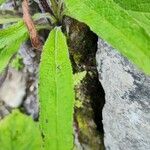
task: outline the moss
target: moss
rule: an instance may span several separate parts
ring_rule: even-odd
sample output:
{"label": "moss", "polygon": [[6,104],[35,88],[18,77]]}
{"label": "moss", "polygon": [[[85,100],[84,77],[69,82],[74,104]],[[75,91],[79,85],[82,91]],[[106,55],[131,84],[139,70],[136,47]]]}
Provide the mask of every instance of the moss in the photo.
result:
{"label": "moss", "polygon": [[81,84],[75,87],[76,95],[76,101],[80,100],[82,107],[75,107],[75,124],[77,124],[77,129],[78,139],[84,150],[85,149],[89,149],[96,150],[98,149],[103,150],[103,129],[101,119],[102,121],[102,109],[104,102],[104,95],[100,92],[104,93],[99,82],[96,67],[95,55],[97,50],[97,43],[98,37],[92,32],[90,30],[86,25],[79,22],[68,17],[64,17],[64,24],[63,29],[65,34],[67,35],[69,48],[70,56],[72,63],[73,68],[75,73],[77,73],[85,70],[87,73],[85,78],[81,83]]}

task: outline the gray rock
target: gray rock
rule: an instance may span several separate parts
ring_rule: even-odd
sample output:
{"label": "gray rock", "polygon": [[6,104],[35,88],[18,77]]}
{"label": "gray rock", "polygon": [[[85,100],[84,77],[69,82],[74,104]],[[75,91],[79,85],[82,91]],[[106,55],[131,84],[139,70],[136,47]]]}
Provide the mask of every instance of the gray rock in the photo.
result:
{"label": "gray rock", "polygon": [[24,43],[21,47],[19,53],[23,59],[24,69],[28,76],[27,79],[27,88],[26,92],[27,92],[23,105],[27,114],[31,115],[33,118],[34,119],[38,119],[39,107],[39,103],[37,91],[38,87],[38,69],[40,58],[40,52],[34,50],[30,44],[31,43]]}
{"label": "gray rock", "polygon": [[129,61],[114,49],[105,42],[103,40],[99,39],[98,45],[98,49],[96,57],[97,61],[97,67],[99,74],[99,79],[104,89],[105,93],[105,98],[106,102],[103,111],[104,138],[104,141],[106,150],[150,150],[150,76],[147,76],[138,69]]}

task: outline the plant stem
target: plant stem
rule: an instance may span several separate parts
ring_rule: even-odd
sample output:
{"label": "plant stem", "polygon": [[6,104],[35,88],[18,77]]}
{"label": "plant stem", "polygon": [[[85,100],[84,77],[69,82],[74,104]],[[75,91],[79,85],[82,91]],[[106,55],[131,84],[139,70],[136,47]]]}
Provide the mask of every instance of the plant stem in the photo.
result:
{"label": "plant stem", "polygon": [[29,1],[27,0],[23,0],[22,4],[23,14],[23,19],[28,29],[28,30],[30,37],[31,42],[33,47],[36,49],[37,49],[41,50],[42,46],[42,42],[41,42],[38,34],[36,30],[36,28],[34,24],[30,14],[29,11]]}

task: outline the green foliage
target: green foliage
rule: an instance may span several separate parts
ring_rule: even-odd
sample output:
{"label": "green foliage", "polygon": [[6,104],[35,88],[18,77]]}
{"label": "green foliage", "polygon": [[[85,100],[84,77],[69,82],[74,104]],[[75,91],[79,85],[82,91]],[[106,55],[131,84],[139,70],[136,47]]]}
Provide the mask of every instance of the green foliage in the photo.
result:
{"label": "green foliage", "polygon": [[143,12],[150,12],[150,0],[130,0],[132,1],[126,0],[114,0],[114,2],[115,2],[121,6],[122,7],[128,10],[131,10]]}
{"label": "green foliage", "polygon": [[[76,72],[73,76],[74,86],[76,86],[80,84],[81,82],[85,77],[87,72],[85,71],[77,73]],[[80,108],[84,107],[83,106],[82,102],[79,97],[77,93],[76,94],[75,107]]]}
{"label": "green foliage", "polygon": [[75,101],[75,107],[78,108],[83,108],[83,102],[81,100],[77,99]]}
{"label": "green foliage", "polygon": [[4,0],[0,0],[0,5],[4,2],[6,1]]}
{"label": "green foliage", "polygon": [[84,72],[75,73],[73,77],[74,85],[75,86],[81,83],[81,82],[86,75],[87,72],[86,71],[82,71]]}
{"label": "green foliage", "polygon": [[18,54],[13,60],[10,65],[11,67],[16,69],[19,70],[23,68],[22,59]]}
{"label": "green foliage", "polygon": [[117,0],[113,0],[121,7],[137,21],[139,25],[143,27],[143,28],[147,33],[150,37],[150,1],[148,0],[134,0],[130,1],[122,0],[123,1]]}
{"label": "green foliage", "polygon": [[[86,75],[86,71],[73,75],[67,46],[66,39],[58,27],[52,30],[43,48],[41,59],[39,77],[39,88],[40,110],[40,116],[39,120],[40,130],[38,128],[38,124],[32,121],[30,117],[25,116],[18,111],[15,111],[10,115],[0,122],[0,144],[3,149],[10,150],[39,150],[43,148],[45,150],[71,150],[73,147],[73,122],[74,96],[74,86],[78,85]],[[122,53],[130,59],[147,73],[150,74],[150,1],[148,0],[102,0],[65,0],[67,8],[66,14],[80,21],[85,23],[99,36],[105,39]],[[28,33],[23,21],[19,21],[19,22],[5,29],[0,30],[0,73],[5,68],[11,58],[18,50],[20,46],[28,37]],[[48,14],[43,14],[39,13],[34,15],[32,19],[37,20],[44,17],[49,18],[52,22],[54,24],[61,22],[62,14],[60,11],[62,7],[62,0],[56,8],[56,0],[51,0],[53,9],[55,14],[53,17]],[[20,17],[9,14],[2,15],[4,14],[0,10],[0,24],[14,22],[20,20]],[[76,103],[76,107],[81,108],[82,106],[82,102],[77,94],[77,98]],[[19,68],[20,66],[18,57],[12,64],[12,66]],[[46,26],[37,26],[38,29],[46,28]],[[0,0],[1,5],[5,0]],[[41,140],[41,133],[43,138]]]}
{"label": "green foliage", "polygon": [[71,150],[73,146],[73,116],[74,96],[73,87],[72,72],[71,63],[70,63],[68,50],[65,37],[62,33],[60,28],[54,28],[51,32],[44,46],[43,51],[41,58],[39,78],[39,87],[40,109],[40,123],[41,131],[43,135],[43,145],[46,150]]}
{"label": "green foliage", "polygon": [[16,24],[9,27],[5,29],[1,30],[0,31],[0,73],[5,68],[9,61],[12,56],[17,52],[20,47],[20,46],[27,38],[28,37],[27,30],[23,22],[22,21],[17,23]]}
{"label": "green foliage", "polygon": [[[150,29],[150,19],[141,14],[144,9],[148,12],[150,7],[149,2],[150,1],[146,0],[144,1],[148,4],[142,3],[142,1],[138,4],[137,0],[136,1],[122,0],[115,0],[117,1],[109,0],[82,0],[84,1],[76,0],[66,0],[65,2],[68,10],[66,14],[78,20],[87,24],[91,29],[93,31],[99,35],[101,37],[110,43],[114,47],[120,51],[120,52],[131,60],[147,73],[150,74]],[[119,6],[122,4],[126,4],[128,9],[132,9],[134,10],[138,8],[139,14],[140,14],[140,18],[138,18],[138,13],[136,14],[133,13],[132,15],[125,9]],[[132,8],[132,7],[133,2],[136,6]],[[118,4],[120,1],[120,5]]]}
{"label": "green foliage", "polygon": [[0,122],[0,145],[2,150],[41,150],[41,137],[40,132],[38,128],[38,124],[34,122],[33,122],[32,118],[26,116],[22,114],[18,111],[16,110],[17,111],[13,111],[12,114],[11,114],[2,120]]}
{"label": "green foliage", "polygon": [[9,10],[1,10],[0,8],[0,24],[4,24],[14,22],[20,21],[23,19],[18,15],[17,15],[15,11]]}

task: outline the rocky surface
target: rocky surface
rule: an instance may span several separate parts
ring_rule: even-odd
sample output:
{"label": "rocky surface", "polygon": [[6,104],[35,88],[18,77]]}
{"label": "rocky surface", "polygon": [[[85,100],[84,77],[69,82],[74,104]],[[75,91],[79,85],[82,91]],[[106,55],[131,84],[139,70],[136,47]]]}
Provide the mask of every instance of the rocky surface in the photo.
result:
{"label": "rocky surface", "polygon": [[21,56],[23,59],[24,68],[24,72],[26,72],[27,76],[27,84],[26,97],[25,97],[23,105],[27,114],[31,115],[34,119],[37,119],[38,117],[39,108],[38,107],[39,104],[38,103],[37,88],[38,90],[38,67],[40,59],[40,52],[37,51],[33,48],[32,48],[30,43],[29,42],[22,45],[19,52]]}
{"label": "rocky surface", "polygon": [[150,76],[145,75],[123,56],[105,42],[99,38],[98,46],[99,46],[96,57],[97,61],[97,67],[99,74],[99,79],[104,89],[105,93],[105,99],[106,103],[103,109],[103,117],[104,133],[105,131],[104,138],[104,142],[106,150],[150,150]]}
{"label": "rocky surface", "polygon": [[67,38],[69,48],[70,56],[74,73],[78,73],[83,71],[87,71],[85,77],[81,82],[79,85],[75,86],[75,90],[76,102],[80,102],[81,106],[77,107],[75,104],[74,124],[75,136],[75,144],[77,149],[82,150],[102,150],[104,149],[103,142],[103,129],[101,120],[102,116],[101,111],[103,107],[104,101],[104,93],[100,83],[98,79],[98,76],[96,67],[95,54],[97,50],[97,43],[98,37],[92,32],[90,30],[86,25],[81,23],[76,20],[72,19],[68,17],[65,17],[63,21],[63,30]]}

